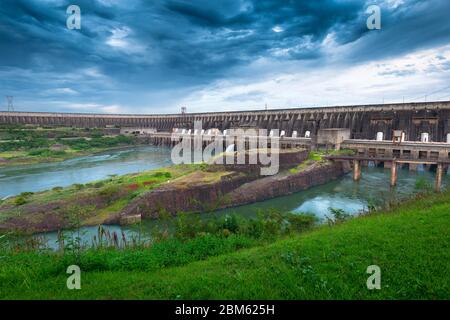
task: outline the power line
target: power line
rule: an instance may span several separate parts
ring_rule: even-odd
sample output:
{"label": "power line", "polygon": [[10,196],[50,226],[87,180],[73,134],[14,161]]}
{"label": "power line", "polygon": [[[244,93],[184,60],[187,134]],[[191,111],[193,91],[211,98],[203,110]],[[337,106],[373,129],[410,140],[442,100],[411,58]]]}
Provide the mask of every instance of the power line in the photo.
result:
{"label": "power line", "polygon": [[439,100],[445,99],[450,100],[450,93],[446,95],[439,98],[436,99]]}
{"label": "power line", "polygon": [[446,86],[448,87],[443,88],[427,94],[424,94],[414,99],[410,100],[411,101],[415,101],[421,98],[425,98],[426,101],[427,97],[435,94],[441,92],[450,88],[450,86]]}

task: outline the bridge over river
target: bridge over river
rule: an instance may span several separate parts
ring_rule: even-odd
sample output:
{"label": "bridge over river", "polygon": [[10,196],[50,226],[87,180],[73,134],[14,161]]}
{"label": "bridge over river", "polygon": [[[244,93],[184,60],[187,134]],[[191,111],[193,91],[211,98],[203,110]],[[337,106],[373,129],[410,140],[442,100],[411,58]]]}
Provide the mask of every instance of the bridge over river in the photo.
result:
{"label": "bridge over river", "polygon": [[417,170],[418,165],[432,166],[436,166],[435,190],[439,192],[441,188],[443,174],[447,172],[450,161],[450,143],[442,143],[407,141],[396,143],[392,141],[360,140],[351,139],[343,141],[340,147],[352,150],[356,153],[352,156],[340,155],[332,155],[327,158],[336,161],[353,161],[353,179],[356,181],[360,180],[361,174],[361,165],[371,162],[378,166],[382,165],[386,168],[390,168],[391,172],[390,182],[391,186],[395,186],[397,182],[398,166],[407,165],[410,170]]}

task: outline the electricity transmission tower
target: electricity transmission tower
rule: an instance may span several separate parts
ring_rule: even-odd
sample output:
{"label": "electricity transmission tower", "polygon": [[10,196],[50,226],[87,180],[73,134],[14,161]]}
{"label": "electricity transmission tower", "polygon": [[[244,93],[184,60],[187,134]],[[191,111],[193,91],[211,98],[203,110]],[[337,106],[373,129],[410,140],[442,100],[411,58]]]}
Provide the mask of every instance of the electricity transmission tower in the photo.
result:
{"label": "electricity transmission tower", "polygon": [[7,111],[14,111],[13,100],[14,97],[12,96],[6,96],[7,104],[8,104],[7,109]]}

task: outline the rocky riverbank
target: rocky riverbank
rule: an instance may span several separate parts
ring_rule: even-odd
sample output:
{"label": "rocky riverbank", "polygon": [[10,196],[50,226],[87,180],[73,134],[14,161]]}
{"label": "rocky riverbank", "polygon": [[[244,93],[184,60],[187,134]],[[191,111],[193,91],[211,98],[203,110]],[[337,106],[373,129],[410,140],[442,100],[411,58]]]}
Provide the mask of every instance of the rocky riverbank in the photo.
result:
{"label": "rocky riverbank", "polygon": [[317,185],[324,184],[340,177],[351,170],[347,162],[314,161],[310,163],[303,163],[302,167],[282,171],[274,176],[260,177],[250,176],[243,173],[233,172],[228,172],[208,181],[203,181],[209,173],[194,173],[162,186],[133,200],[121,213],[121,222],[135,221],[140,218],[158,218],[163,211],[175,215],[181,212],[201,212],[210,211],[262,201],[276,197],[290,194],[304,190]]}
{"label": "rocky riverbank", "polygon": [[280,154],[280,172],[272,176],[259,176],[259,166],[203,164],[199,165],[182,165],[135,174],[116,177],[83,185],[75,185],[68,188],[60,188],[38,193],[28,193],[0,202],[0,233],[12,231],[30,233],[52,231],[62,229],[101,224],[126,224],[135,223],[148,218],[157,219],[163,213],[174,215],[184,212],[209,212],[220,209],[247,204],[301,191],[317,185],[323,184],[338,178],[350,170],[348,163],[344,162],[336,163],[321,159],[311,158],[306,150],[287,150]]}

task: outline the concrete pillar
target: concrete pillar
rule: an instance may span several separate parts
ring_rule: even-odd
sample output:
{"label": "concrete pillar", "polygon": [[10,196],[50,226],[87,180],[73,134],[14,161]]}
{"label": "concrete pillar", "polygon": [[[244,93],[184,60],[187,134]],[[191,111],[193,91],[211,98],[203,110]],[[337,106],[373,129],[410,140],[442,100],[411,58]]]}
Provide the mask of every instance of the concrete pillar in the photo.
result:
{"label": "concrete pillar", "polygon": [[391,187],[395,186],[397,183],[397,163],[394,161],[392,161],[391,170],[390,183]]}
{"label": "concrete pillar", "polygon": [[443,165],[442,163],[438,163],[436,170],[435,186],[435,190],[436,192],[440,192],[441,190],[442,179],[443,169]]}
{"label": "concrete pillar", "polygon": [[361,177],[361,164],[359,160],[353,160],[353,180],[355,181],[359,181]]}

